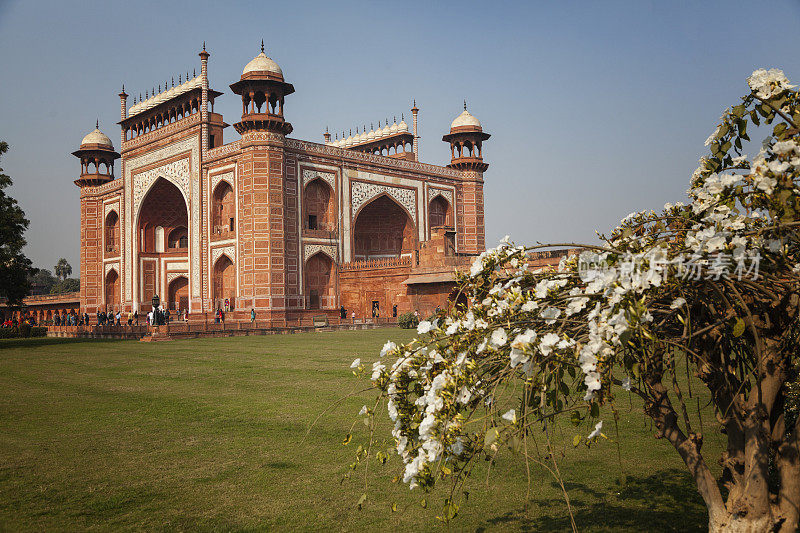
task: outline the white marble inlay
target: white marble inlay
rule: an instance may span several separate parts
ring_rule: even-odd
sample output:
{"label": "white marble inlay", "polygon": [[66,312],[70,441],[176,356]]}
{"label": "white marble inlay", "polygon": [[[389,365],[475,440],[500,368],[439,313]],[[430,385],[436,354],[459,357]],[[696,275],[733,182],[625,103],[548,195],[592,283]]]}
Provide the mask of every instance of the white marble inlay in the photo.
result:
{"label": "white marble inlay", "polygon": [[352,182],[351,194],[352,214],[357,213],[360,208],[379,195],[384,193],[394,199],[408,211],[415,225],[417,225],[417,218],[415,206],[416,202],[416,190],[410,189],[402,188],[370,183],[356,182]]}
{"label": "white marble inlay", "polygon": [[335,245],[313,244],[305,244],[304,247],[304,263],[312,256],[317,253],[321,251],[329,256],[331,260],[336,261],[337,249]]}
{"label": "white marble inlay", "polygon": [[213,248],[211,252],[211,270],[213,270],[214,265],[221,255],[227,255],[230,260],[234,263],[236,262],[236,255],[235,246],[227,246],[225,247]]}
{"label": "white marble inlay", "polygon": [[314,179],[319,178],[323,180],[329,184],[334,191],[336,189],[335,184],[335,174],[327,172],[322,172],[315,170],[307,169],[303,169],[303,187],[305,187],[310,181]]}

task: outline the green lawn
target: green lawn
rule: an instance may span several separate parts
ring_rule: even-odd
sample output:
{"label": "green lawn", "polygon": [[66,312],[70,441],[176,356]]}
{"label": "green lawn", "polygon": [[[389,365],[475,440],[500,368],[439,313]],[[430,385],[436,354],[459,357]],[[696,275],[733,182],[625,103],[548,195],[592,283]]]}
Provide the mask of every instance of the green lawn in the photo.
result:
{"label": "green lawn", "polygon": [[[409,340],[410,331],[382,330],[193,340],[156,343],[38,339],[0,342],[0,531],[159,529],[172,530],[429,530],[442,527],[435,517],[446,494],[444,485],[427,496],[428,510],[418,504],[425,495],[389,481],[400,469],[395,455],[386,467],[370,467],[368,501],[360,511],[355,506],[364,490],[363,470],[341,484],[363,432],[346,448],[341,443],[367,396],[348,399],[325,416],[305,435],[315,418],[338,399],[366,384],[353,378],[348,367],[354,356],[373,362],[385,339]],[[558,455],[580,531],[684,531],[705,529],[706,512],[679,458],[667,443],[655,440],[634,403],[623,411],[620,425],[622,464],[615,444],[605,440],[592,450],[570,445],[575,430],[565,428]],[[471,483],[469,499],[453,526],[458,530],[498,531],[503,530],[562,531],[570,527],[561,491],[544,469],[534,467],[531,500],[525,505],[526,477],[523,462],[505,453],[492,470],[488,487],[485,467]],[[720,438],[708,434],[705,448],[719,449]],[[605,429],[613,437],[613,422],[608,418]],[[388,436],[388,418],[380,430]],[[400,512],[389,510],[396,501]]]}

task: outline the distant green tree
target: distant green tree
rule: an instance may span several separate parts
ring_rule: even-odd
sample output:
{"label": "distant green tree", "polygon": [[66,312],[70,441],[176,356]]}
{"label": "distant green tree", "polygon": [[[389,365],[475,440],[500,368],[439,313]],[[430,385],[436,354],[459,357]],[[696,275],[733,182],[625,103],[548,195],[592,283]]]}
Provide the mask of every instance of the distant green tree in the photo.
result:
{"label": "distant green tree", "polygon": [[60,258],[54,268],[55,276],[62,281],[66,280],[72,272],[72,268],[65,258]]}
{"label": "distant green tree", "polygon": [[31,286],[32,293],[38,293],[45,294],[49,293],[51,289],[58,281],[48,269],[32,269],[28,276],[28,280]]}
{"label": "distant green tree", "polygon": [[[0,297],[5,297],[10,305],[20,304],[24,297],[28,295],[30,288],[28,280],[28,273],[32,262],[21,252],[25,244],[24,233],[29,224],[23,211],[19,206],[16,200],[6,194],[5,189],[12,185],[12,179],[0,169]],[[8,151],[8,143],[0,141],[0,156]]]}
{"label": "distant green tree", "polygon": [[75,278],[68,278],[54,284],[50,289],[50,294],[58,294],[71,292],[75,292],[80,290],[80,280]]}

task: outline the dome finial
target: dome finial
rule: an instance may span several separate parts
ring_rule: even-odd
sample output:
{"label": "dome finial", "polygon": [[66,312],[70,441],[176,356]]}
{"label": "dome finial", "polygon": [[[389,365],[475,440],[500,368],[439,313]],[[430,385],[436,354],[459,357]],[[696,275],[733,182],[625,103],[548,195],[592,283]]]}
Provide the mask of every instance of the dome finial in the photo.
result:
{"label": "dome finial", "polygon": [[193,77],[196,77],[196,68],[194,68],[193,71]]}
{"label": "dome finial", "polygon": [[464,109],[466,112],[467,108],[467,106],[465,98],[464,100]]}
{"label": "dome finial", "polygon": [[99,129],[99,119],[100,118],[96,119],[96,129],[100,130]]}
{"label": "dome finial", "polygon": [[203,43],[203,51],[206,51],[206,44],[204,40]]}
{"label": "dome finial", "polygon": [[262,37],[261,44],[261,52],[264,53],[264,42]]}
{"label": "dome finial", "polygon": [[124,82],[122,85],[122,92],[124,93],[125,91]]}

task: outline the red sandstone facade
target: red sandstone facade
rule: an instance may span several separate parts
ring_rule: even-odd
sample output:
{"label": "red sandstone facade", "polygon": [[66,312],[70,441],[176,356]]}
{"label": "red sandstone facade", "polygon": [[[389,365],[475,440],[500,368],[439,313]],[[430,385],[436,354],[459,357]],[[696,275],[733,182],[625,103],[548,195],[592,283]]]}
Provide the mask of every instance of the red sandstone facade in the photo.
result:
{"label": "red sandstone facade", "polygon": [[[288,138],[293,126],[285,119],[284,104],[295,88],[284,80],[280,67],[263,53],[253,59],[230,89],[242,99],[242,117],[233,127],[240,137],[225,144],[223,116],[213,112],[213,103],[222,94],[208,87],[208,53],[202,49],[200,75],[128,105],[124,87],[120,97],[121,152],[116,153],[110,140],[97,129],[85,137],[76,155],[81,160],[82,172],[76,184],[81,187],[81,278],[80,311],[92,315],[99,310],[149,310],[155,293],[168,308],[204,314],[226,306],[245,317],[255,308],[259,319],[282,319],[320,312],[338,313],[341,307],[360,317],[416,311],[425,314],[455,298],[453,270],[467,265],[485,248],[484,225],[482,142],[489,137],[465,107],[443,139],[452,146],[452,162],[446,168],[419,162],[416,129],[418,109],[414,105],[412,133],[403,121],[333,141],[326,131],[324,144]],[[114,177],[114,160],[121,158],[120,176]]]}

